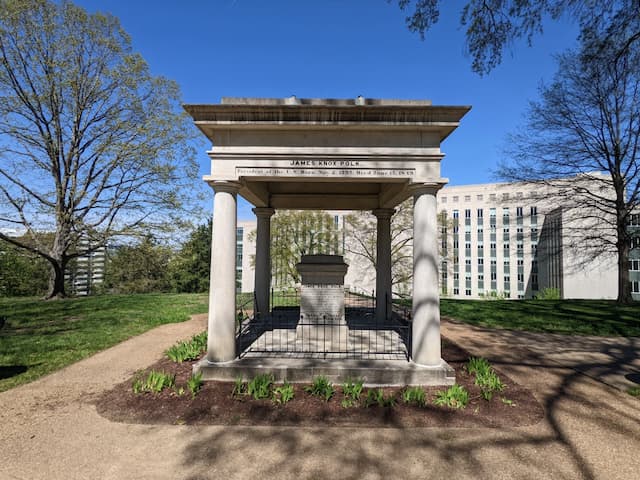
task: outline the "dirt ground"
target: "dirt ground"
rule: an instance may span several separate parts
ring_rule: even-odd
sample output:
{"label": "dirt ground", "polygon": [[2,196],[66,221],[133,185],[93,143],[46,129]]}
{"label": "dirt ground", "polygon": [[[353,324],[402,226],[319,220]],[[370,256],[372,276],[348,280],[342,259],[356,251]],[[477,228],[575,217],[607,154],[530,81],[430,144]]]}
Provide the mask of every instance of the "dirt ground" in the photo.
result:
{"label": "dirt ground", "polygon": [[[506,375],[496,370],[506,387],[489,402],[482,398],[473,378],[463,367],[469,357],[469,353],[444,338],[442,355],[456,371],[456,381],[470,392],[470,402],[464,410],[433,405],[436,392],[444,387],[426,387],[427,406],[406,405],[402,400],[402,388],[384,388],[385,397],[394,396],[397,400],[393,407],[366,406],[361,405],[345,408],[341,406],[343,395],[339,385],[335,385],[336,394],[327,402],[304,391],[304,385],[295,385],[295,398],[287,404],[279,405],[269,400],[255,400],[247,396],[233,396],[233,382],[206,382],[196,397],[192,398],[186,387],[186,382],[190,375],[193,362],[175,363],[165,358],[160,360],[146,370],[160,370],[176,374],[176,385],[185,387],[186,394],[179,396],[172,390],[165,389],[161,394],[148,393],[134,394],[132,390],[133,378],[126,380],[100,396],[95,403],[98,413],[111,421],[133,424],[239,425],[282,426],[347,426],[370,427],[512,427],[533,425],[542,420],[545,411],[526,387],[515,382]],[[366,396],[366,387],[362,397]]]}

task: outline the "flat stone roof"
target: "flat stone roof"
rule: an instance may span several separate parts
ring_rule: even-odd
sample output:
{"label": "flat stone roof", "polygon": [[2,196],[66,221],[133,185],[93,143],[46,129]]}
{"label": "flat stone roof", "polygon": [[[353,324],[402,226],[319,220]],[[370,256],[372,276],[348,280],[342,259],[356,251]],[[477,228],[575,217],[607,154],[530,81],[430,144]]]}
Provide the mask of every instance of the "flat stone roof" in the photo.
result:
{"label": "flat stone roof", "polygon": [[299,98],[294,95],[286,98],[235,97],[222,97],[220,105],[267,105],[271,106],[292,105],[334,106],[364,106],[368,105],[377,106],[428,106],[432,105],[431,100],[401,99],[386,99],[366,98],[361,96],[351,99],[317,98]]}

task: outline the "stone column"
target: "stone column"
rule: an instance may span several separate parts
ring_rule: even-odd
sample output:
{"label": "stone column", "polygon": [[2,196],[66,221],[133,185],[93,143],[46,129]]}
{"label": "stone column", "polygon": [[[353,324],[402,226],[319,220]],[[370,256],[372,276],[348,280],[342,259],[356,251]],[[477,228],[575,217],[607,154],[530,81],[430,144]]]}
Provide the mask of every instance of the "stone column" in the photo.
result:
{"label": "stone column", "polygon": [[377,209],[372,212],[377,217],[377,241],[376,264],[376,320],[379,322],[384,322],[390,318],[391,313],[392,291],[391,254],[391,218],[395,210],[393,209]]}
{"label": "stone column", "polygon": [[210,363],[231,361],[236,358],[236,343],[235,339],[236,323],[236,248],[237,202],[236,195],[240,187],[238,182],[214,181],[209,183],[214,191],[213,223],[209,306],[207,359]]}
{"label": "stone column", "polygon": [[436,194],[442,185],[435,184],[415,184],[411,186],[414,198],[413,269],[412,359],[415,363],[427,366],[437,366],[441,364],[441,349],[438,271],[437,211]]}
{"label": "stone column", "polygon": [[270,218],[276,211],[272,208],[255,207],[253,210],[257,218],[256,241],[255,276],[255,296],[256,300],[255,313],[264,316],[269,314],[269,298],[271,282],[270,234]]}

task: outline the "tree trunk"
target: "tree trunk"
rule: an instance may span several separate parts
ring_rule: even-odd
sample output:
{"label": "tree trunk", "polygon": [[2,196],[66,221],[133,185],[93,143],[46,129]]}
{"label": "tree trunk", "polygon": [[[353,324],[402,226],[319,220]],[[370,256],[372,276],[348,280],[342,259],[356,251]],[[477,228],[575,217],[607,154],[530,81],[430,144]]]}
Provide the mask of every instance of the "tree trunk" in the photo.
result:
{"label": "tree trunk", "polygon": [[47,300],[64,298],[66,297],[65,286],[65,268],[64,264],[62,261],[58,262],[51,262],[51,268],[49,282],[49,288],[46,298]]}
{"label": "tree trunk", "polygon": [[53,243],[50,255],[47,259],[50,263],[51,267],[49,282],[49,290],[46,299],[58,299],[66,297],[65,286],[65,275],[68,259],[66,254],[65,241],[68,235],[68,229],[58,227]]}
{"label": "tree trunk", "polygon": [[618,223],[618,236],[617,247],[618,259],[617,263],[618,271],[618,291],[617,304],[631,304],[633,301],[629,276],[629,256],[630,246],[625,224]]}

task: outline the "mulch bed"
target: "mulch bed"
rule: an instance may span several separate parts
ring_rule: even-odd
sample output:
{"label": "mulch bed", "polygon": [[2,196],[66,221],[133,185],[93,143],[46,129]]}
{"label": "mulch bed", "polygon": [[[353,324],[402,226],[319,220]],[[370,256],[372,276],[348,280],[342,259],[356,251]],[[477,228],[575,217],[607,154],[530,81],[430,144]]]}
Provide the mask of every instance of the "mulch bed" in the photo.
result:
{"label": "mulch bed", "polygon": [[[398,401],[394,407],[360,406],[345,408],[340,405],[343,398],[339,384],[334,386],[337,394],[327,402],[304,391],[304,385],[295,385],[295,399],[284,405],[278,405],[269,400],[255,400],[247,396],[236,397],[232,395],[234,384],[230,382],[206,382],[197,396],[193,399],[188,391],[182,397],[167,389],[158,394],[149,393],[133,394],[131,379],[104,393],[96,402],[97,412],[111,421],[140,424],[237,425],[308,426],[312,427],[339,426],[372,427],[485,427],[496,428],[532,425],[540,421],[544,414],[543,408],[528,389],[496,370],[506,387],[504,391],[495,395],[491,401],[483,400],[473,378],[463,367],[470,356],[467,352],[444,338],[442,355],[456,371],[456,382],[469,390],[470,402],[464,410],[432,405],[436,392],[446,387],[425,387],[428,403],[425,407],[404,404],[401,397],[402,388],[384,388],[385,397],[395,395]],[[175,373],[177,386],[185,386],[194,362],[175,363],[165,358],[152,365],[145,372],[152,369]],[[366,387],[362,397],[366,396]]]}

